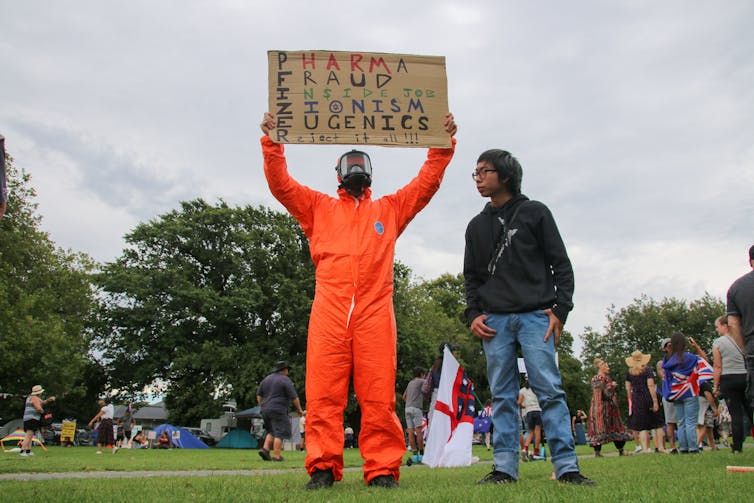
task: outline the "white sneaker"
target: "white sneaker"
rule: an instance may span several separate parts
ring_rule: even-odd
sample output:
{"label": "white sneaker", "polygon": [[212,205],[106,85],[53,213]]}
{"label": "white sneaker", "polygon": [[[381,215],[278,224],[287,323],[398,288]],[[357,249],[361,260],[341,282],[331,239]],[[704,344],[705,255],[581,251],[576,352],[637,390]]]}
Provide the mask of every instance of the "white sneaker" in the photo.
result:
{"label": "white sneaker", "polygon": [[30,451],[27,454],[27,456],[34,456],[34,452]]}
{"label": "white sneaker", "polygon": [[103,453],[101,452],[103,451],[97,451],[96,454],[98,454],[98,455]]}
{"label": "white sneaker", "polygon": [[114,447],[113,448],[112,453],[114,454],[120,449],[116,446]]}
{"label": "white sneaker", "polygon": [[641,452],[642,451],[642,447],[640,446],[636,446],[634,450],[634,454],[637,454]]}
{"label": "white sneaker", "polygon": [[31,454],[24,452],[26,451],[23,451],[19,453],[19,456],[23,457],[27,457]]}

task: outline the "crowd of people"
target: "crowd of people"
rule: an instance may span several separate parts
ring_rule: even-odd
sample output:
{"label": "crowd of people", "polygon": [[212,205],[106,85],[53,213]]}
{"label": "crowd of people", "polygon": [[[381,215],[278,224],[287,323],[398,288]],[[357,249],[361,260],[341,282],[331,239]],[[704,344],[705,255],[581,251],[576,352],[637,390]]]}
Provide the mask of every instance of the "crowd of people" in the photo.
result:
{"label": "crowd of people", "polygon": [[[119,449],[167,449],[176,447],[167,430],[163,430],[159,436],[150,437],[148,432],[141,428],[136,429],[136,423],[130,408],[120,417],[115,418],[115,408],[109,397],[104,397],[98,400],[99,410],[87,424],[88,429],[93,432],[97,449],[95,454],[103,454],[103,447],[110,449],[113,454],[117,453]],[[45,436],[41,433],[50,427],[52,420],[52,414],[43,407],[57,399],[54,395],[43,400],[44,388],[40,385],[35,385],[25,400],[23,419],[23,430],[25,435],[20,444],[20,457],[27,457],[35,455],[31,449],[32,443],[35,439],[40,440]],[[61,445],[70,446],[75,445],[72,438],[64,440],[61,434]]]}

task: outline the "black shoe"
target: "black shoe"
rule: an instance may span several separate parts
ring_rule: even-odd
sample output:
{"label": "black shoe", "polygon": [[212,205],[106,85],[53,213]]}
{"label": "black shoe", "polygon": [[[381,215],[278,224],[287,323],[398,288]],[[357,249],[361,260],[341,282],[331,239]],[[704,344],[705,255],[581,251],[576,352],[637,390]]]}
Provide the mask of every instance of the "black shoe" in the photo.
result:
{"label": "black shoe", "polygon": [[493,470],[478,482],[478,484],[502,484],[513,483],[517,480],[510,475],[504,472]]}
{"label": "black shoe", "polygon": [[284,458],[282,456],[278,458],[272,457],[271,456],[271,461],[276,462],[283,462],[284,460]]}
{"label": "black shoe", "polygon": [[570,472],[562,474],[558,479],[559,482],[570,484],[579,485],[596,486],[597,483],[590,479],[580,474],[580,472]]}
{"label": "black shoe", "polygon": [[679,452],[677,448],[673,448],[670,452],[671,455],[675,455],[679,454]]}
{"label": "black shoe", "polygon": [[376,477],[369,481],[368,485],[374,487],[392,488],[396,488],[400,485],[398,483],[392,475],[382,475]]}
{"label": "black shoe", "polygon": [[264,460],[266,461],[270,461],[271,459],[271,457],[268,451],[264,449],[260,449],[258,452],[259,456]]}
{"label": "black shoe", "polygon": [[315,490],[328,487],[332,487],[334,481],[334,477],[331,469],[326,470],[316,470],[311,476],[310,481],[306,484],[305,488],[308,490]]}

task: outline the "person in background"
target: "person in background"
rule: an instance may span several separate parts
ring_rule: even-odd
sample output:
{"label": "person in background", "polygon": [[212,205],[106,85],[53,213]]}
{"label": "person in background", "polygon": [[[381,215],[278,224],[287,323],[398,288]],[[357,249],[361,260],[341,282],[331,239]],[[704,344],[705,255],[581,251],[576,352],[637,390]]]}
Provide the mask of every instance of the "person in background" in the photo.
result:
{"label": "person in background", "polygon": [[119,450],[115,442],[113,425],[114,413],[114,408],[109,397],[106,397],[99,400],[100,411],[89,421],[88,426],[90,429],[99,420],[99,425],[97,429],[97,450],[96,454],[102,454],[102,445],[112,449],[113,455]]}
{"label": "person in background", "polygon": [[[522,461],[537,460],[542,459],[540,453],[542,434],[542,423],[541,408],[536,396],[530,387],[528,380],[525,380],[523,387],[519,390],[518,405],[522,412],[528,433],[525,438],[521,456]],[[533,439],[534,443],[534,450],[533,454],[529,454],[529,448]]]}
{"label": "person in background", "polygon": [[[279,462],[284,461],[281,452],[283,440],[291,438],[292,431],[289,413],[289,402],[293,403],[300,415],[304,415],[296,390],[289,376],[289,364],[285,361],[279,361],[274,366],[272,372],[261,381],[257,389],[256,397],[267,433],[263,446],[257,453],[266,461],[274,461]],[[269,456],[272,449],[273,455]]]}
{"label": "person in background", "polygon": [[725,400],[720,400],[718,407],[719,412],[718,417],[719,431],[722,442],[725,447],[730,447],[730,441],[732,441],[732,421],[730,413]]}
{"label": "person in background", "polygon": [[146,448],[148,447],[148,441],[143,431],[139,431],[133,438],[131,442],[131,448],[135,449]]}
{"label": "person in background", "polygon": [[662,394],[662,383],[664,380],[664,371],[662,367],[663,363],[668,359],[670,348],[670,338],[663,338],[660,345],[663,353],[663,358],[656,364],[656,371],[660,381],[659,385],[666,430],[665,438],[668,440],[669,454],[674,455],[680,454],[675,443],[676,439],[677,421],[674,404],[666,399]]}
{"label": "person in background", "polygon": [[729,332],[727,315],[718,317],[716,321],[716,330],[719,336],[713,343],[713,367],[714,371],[713,386],[713,394],[719,397],[723,400],[730,422],[732,440],[730,447],[733,452],[741,452],[745,436],[744,427],[744,419],[747,414],[751,418],[752,414],[748,407],[746,397],[746,372],[744,348],[739,343]]}
{"label": "person in background", "polygon": [[350,425],[346,424],[344,428],[344,440],[345,438],[344,447],[347,448],[353,448],[355,439],[355,433],[353,429]]}
{"label": "person in background", "polygon": [[304,414],[299,416],[299,428],[301,439],[299,445],[299,450],[303,451],[306,449],[305,440],[305,434],[306,412],[304,409]]}
{"label": "person in background", "polygon": [[674,403],[678,422],[678,434],[681,454],[700,452],[696,440],[696,427],[699,405],[699,383],[713,378],[712,367],[702,358],[686,351],[687,343],[686,337],[681,332],[676,332],[671,337],[669,356],[663,364],[664,376],[662,390],[664,397]]}
{"label": "person in background", "polygon": [[751,422],[754,409],[754,245],[748,249],[748,265],[753,269],[739,278],[731,285],[727,293],[727,301],[726,305],[728,326],[728,331],[735,343],[744,350],[746,361],[747,378],[746,397],[746,415]]}
{"label": "person in background", "polygon": [[35,454],[31,450],[33,440],[33,436],[36,431],[39,431],[43,417],[48,415],[42,407],[48,403],[55,401],[54,395],[44,400],[39,397],[45,392],[41,385],[35,385],[32,389],[30,395],[26,398],[23,419],[23,427],[25,434],[24,438],[21,444],[21,449],[20,456],[23,457],[33,456]]}
{"label": "person in background", "polygon": [[124,448],[127,444],[126,438],[124,432],[122,419],[119,418],[114,421],[114,427],[115,446],[119,449]]}
{"label": "person in background", "polygon": [[719,410],[717,406],[717,402],[713,394],[713,388],[709,380],[699,384],[700,392],[700,397],[704,396],[704,402],[700,401],[700,410],[697,417],[697,442],[699,450],[702,451],[705,439],[711,450],[718,450],[715,442],[714,433],[714,428],[716,419],[719,414]]}
{"label": "person in background", "polygon": [[489,427],[484,432],[484,442],[487,450],[490,451],[491,449],[491,435],[492,425],[491,421],[492,415],[492,401],[489,399],[487,399],[482,410],[480,414],[481,415],[490,419]]}
{"label": "person in background", "polygon": [[584,423],[588,421],[588,417],[586,413],[582,410],[578,409],[572,417],[572,430],[575,440],[576,445],[586,445],[586,431],[584,425]]}
{"label": "person in background", "polygon": [[160,436],[154,446],[154,448],[159,449],[170,449],[172,443],[169,435],[167,429],[163,430]]}
{"label": "person in background", "polygon": [[648,365],[652,355],[644,354],[638,350],[633,352],[631,356],[625,359],[628,368],[625,379],[625,386],[629,400],[630,408],[627,426],[638,433],[642,453],[650,453],[650,431],[655,430],[655,443],[659,452],[665,453],[664,447],[660,450],[660,446],[665,444],[662,440],[662,431],[663,421],[660,411],[660,406],[654,378],[654,373]]}
{"label": "person in background", "polygon": [[413,454],[413,462],[420,463],[424,453],[424,441],[421,431],[423,420],[423,403],[422,386],[425,381],[425,372],[424,368],[416,366],[413,371],[414,377],[407,385],[402,397],[405,404],[405,416],[410,449]]}
{"label": "person in background", "polygon": [[123,429],[124,440],[123,443],[123,447],[130,448],[131,444],[131,440],[133,435],[133,428],[135,424],[135,420],[133,417],[133,413],[132,406],[129,402],[129,404],[124,415],[121,419],[121,425]]}
{"label": "person in background", "polygon": [[[711,385],[705,386],[700,385],[699,396],[698,394],[699,407],[697,415],[696,429],[697,443],[700,450],[703,450],[703,439],[707,434],[707,424],[715,420],[704,417],[709,416],[713,405],[709,399],[712,389]],[[710,359],[706,353],[693,337],[688,337],[688,344],[696,353],[701,358],[711,365],[713,365],[713,359]]]}
{"label": "person in background", "polygon": [[593,361],[597,373],[591,380],[592,396],[588,418],[589,420],[588,439],[594,450],[596,457],[602,457],[601,449],[604,444],[612,442],[621,456],[625,455],[624,447],[626,442],[632,437],[625,429],[620,414],[617,401],[617,385],[611,378],[609,374],[610,369],[608,363],[598,358]]}

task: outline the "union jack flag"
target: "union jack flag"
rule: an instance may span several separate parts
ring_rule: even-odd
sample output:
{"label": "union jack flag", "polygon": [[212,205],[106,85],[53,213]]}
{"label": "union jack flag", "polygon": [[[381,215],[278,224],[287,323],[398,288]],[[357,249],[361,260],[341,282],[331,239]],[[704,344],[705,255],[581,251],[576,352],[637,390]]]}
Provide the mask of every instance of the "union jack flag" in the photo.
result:
{"label": "union jack flag", "polygon": [[713,369],[705,359],[696,356],[696,364],[679,369],[671,372],[670,375],[669,391],[667,399],[670,401],[675,401],[700,395],[700,384],[713,378]]}

